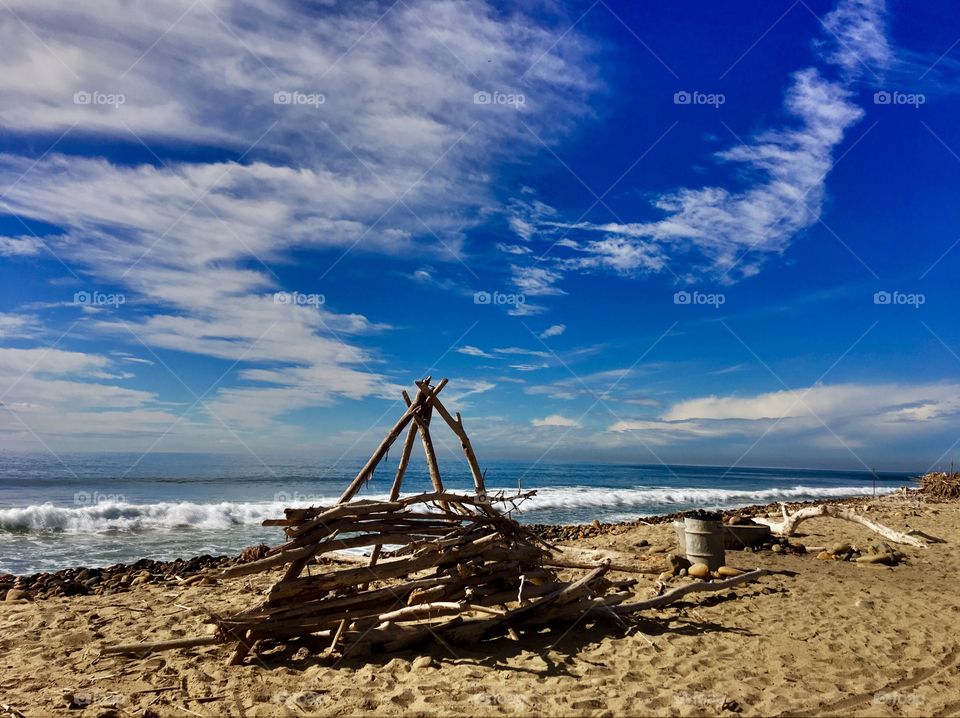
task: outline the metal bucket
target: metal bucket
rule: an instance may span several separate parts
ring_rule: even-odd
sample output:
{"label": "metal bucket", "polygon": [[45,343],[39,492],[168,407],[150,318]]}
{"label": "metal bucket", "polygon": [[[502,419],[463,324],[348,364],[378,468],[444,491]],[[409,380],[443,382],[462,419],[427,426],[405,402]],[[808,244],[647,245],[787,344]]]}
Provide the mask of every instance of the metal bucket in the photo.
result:
{"label": "metal bucket", "polygon": [[725,564],[723,527],[720,521],[703,520],[686,517],[684,521],[685,546],[687,559],[692,563],[705,563],[712,572]]}

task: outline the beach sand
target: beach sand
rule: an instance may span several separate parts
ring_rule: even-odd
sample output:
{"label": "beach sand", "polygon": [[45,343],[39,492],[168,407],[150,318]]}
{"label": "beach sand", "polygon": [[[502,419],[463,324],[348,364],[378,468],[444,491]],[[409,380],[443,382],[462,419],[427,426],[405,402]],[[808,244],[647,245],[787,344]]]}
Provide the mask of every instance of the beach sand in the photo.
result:
{"label": "beach sand", "polygon": [[[278,649],[239,667],[226,666],[231,648],[216,646],[158,653],[144,658],[99,656],[104,644],[205,635],[206,610],[225,613],[250,605],[275,575],[225,581],[216,586],[146,585],[122,594],[0,603],[0,702],[30,717],[67,712],[71,700],[87,715],[465,715],[844,715],[899,716],[960,714],[960,632],[960,504],[913,504],[887,500],[875,502],[869,515],[897,530],[917,529],[948,541],[925,549],[901,547],[908,560],[895,567],[876,568],[848,562],[818,560],[812,555],[727,552],[729,566],[794,570],[797,576],[774,575],[720,594],[693,594],[679,604],[640,615],[627,631],[605,626],[571,625],[549,633],[470,646],[426,646],[418,650],[361,659],[323,658],[303,649]],[[639,556],[662,556],[674,546],[671,526],[639,526],[577,542],[578,546],[614,549]],[[842,541],[865,544],[877,537],[858,525],[822,517],[803,524],[795,541],[818,547]],[[656,576],[640,576],[637,598],[651,597]]]}

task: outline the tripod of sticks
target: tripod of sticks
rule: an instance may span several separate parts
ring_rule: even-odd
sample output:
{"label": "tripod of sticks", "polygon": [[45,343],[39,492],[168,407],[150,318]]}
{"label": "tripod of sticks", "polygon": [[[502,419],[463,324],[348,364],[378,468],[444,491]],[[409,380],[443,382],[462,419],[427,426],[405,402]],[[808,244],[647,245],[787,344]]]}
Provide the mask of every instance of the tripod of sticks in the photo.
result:
{"label": "tripod of sticks", "polygon": [[[610,559],[587,565],[558,558],[555,548],[495,506],[516,507],[536,492],[488,495],[480,467],[459,413],[451,415],[438,398],[448,380],[431,387],[429,377],[415,383],[419,389],[413,399],[402,393],[408,407],[333,507],[287,508],[283,519],[268,519],[263,525],[282,526],[288,540],[257,561],[225,568],[219,575],[228,579],[283,568],[284,574],[259,604],[229,617],[210,616],[218,628],[216,635],[161,643],[109,646],[104,653],[143,653],[153,650],[236,642],[230,664],[240,664],[260,642],[281,643],[309,637],[312,643],[327,640],[327,652],[358,656],[404,649],[431,639],[442,644],[472,642],[505,635],[518,640],[520,630],[538,630],[551,625],[606,619],[622,624],[621,614],[648,607],[645,603],[626,605],[637,579],[609,580]],[[460,441],[474,482],[474,494],[452,493],[443,487],[430,430],[433,413],[438,414]],[[354,499],[404,430],[408,429],[388,499],[384,501]],[[422,444],[434,490],[401,498],[402,482],[418,435]],[[370,557],[363,565],[311,574],[311,563],[325,553],[372,546]],[[693,590],[719,590],[754,579],[766,572],[753,572],[727,581],[683,587],[682,595]],[[574,581],[561,580],[555,569],[566,566],[590,570]],[[666,593],[648,605],[655,608],[674,599]]]}

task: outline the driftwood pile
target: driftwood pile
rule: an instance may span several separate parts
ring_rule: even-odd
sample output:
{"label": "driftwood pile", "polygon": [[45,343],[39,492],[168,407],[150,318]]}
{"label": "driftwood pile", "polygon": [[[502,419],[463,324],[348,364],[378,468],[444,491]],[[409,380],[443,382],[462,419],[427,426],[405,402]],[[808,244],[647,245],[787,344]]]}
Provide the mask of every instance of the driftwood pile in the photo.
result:
{"label": "driftwood pile", "polygon": [[920,478],[920,489],[925,498],[941,501],[947,501],[960,499],[960,472],[953,471],[949,472],[929,472]]}
{"label": "driftwood pile", "polygon": [[[473,643],[500,635],[518,639],[520,632],[560,624],[607,619],[622,623],[621,615],[668,604],[691,592],[722,590],[757,579],[767,571],[759,570],[714,583],[693,583],[639,603],[627,604],[637,579],[611,580],[605,575],[612,570],[631,572],[631,567],[605,560],[585,561],[566,556],[496,506],[516,507],[536,492],[488,495],[482,473],[459,414],[452,416],[437,398],[447,381],[431,386],[429,377],[418,383],[415,399],[403,394],[408,408],[334,506],[285,509],[285,517],[263,523],[283,527],[288,540],[260,560],[227,568],[218,574],[225,579],[283,568],[284,574],[259,604],[232,616],[210,618],[219,627],[216,635],[159,643],[110,646],[104,653],[144,653],[153,650],[236,642],[231,664],[241,663],[259,642],[285,642],[299,638],[323,641],[329,652],[355,656],[407,648],[423,641]],[[460,440],[474,482],[474,494],[449,492],[443,486],[430,433],[432,415],[438,414]],[[388,500],[380,501],[354,499],[404,428],[407,432]],[[418,435],[423,448],[433,486],[432,492],[401,497],[402,480]],[[371,556],[355,567],[311,573],[312,561],[326,553],[371,546]],[[587,570],[579,579],[562,580],[556,569],[563,567]]]}

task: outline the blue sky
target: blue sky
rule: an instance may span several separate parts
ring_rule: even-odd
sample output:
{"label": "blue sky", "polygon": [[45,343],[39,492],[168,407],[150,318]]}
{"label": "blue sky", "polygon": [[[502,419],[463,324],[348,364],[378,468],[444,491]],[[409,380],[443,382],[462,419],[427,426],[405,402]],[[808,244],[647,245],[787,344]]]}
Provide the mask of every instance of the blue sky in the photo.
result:
{"label": "blue sky", "polygon": [[347,456],[368,453],[401,409],[399,390],[424,374],[450,378],[446,401],[461,412],[482,457],[550,461],[658,462],[922,470],[960,456],[960,332],[956,320],[960,233],[960,23],[950,3],[878,1],[460,3],[425,0],[259,4],[210,0],[85,6],[8,0],[0,12],[5,71],[0,79],[0,449],[32,451],[212,451]]}

